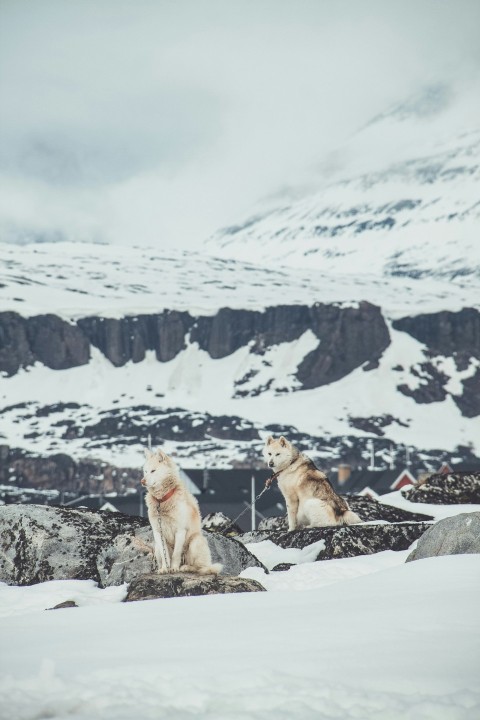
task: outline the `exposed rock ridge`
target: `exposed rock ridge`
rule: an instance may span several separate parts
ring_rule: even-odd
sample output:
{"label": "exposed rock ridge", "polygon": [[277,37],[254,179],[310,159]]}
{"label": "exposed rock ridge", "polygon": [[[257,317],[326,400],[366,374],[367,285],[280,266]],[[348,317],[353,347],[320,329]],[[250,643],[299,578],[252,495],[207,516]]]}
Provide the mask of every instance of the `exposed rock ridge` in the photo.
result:
{"label": "exposed rock ridge", "polygon": [[14,312],[0,313],[0,371],[10,376],[38,361],[53,369],[63,369],[88,364],[93,346],[97,348],[118,368],[130,361],[137,363],[144,359],[147,351],[154,351],[159,362],[171,361],[189,342],[196,343],[214,359],[226,357],[242,347],[249,346],[251,352],[261,354],[272,345],[296,340],[309,329],[319,340],[318,346],[305,356],[298,369],[297,377],[303,387],[312,388],[336,381],[364,363],[377,361],[390,342],[388,329],[379,307],[363,301],[357,307],[317,304],[310,307],[305,305],[281,305],[260,311],[221,309],[214,315],[194,317],[187,312],[167,311],[154,315],[140,315],[121,318],[86,317],[72,323],[51,314],[25,318]]}
{"label": "exposed rock ridge", "polygon": [[[480,312],[473,308],[464,308],[457,312],[445,311],[402,318],[392,323],[393,328],[407,333],[427,346],[426,361],[410,369],[411,373],[421,379],[420,384],[413,389],[404,383],[397,389],[404,394],[411,397],[418,403],[426,403],[443,402],[449,393],[464,417],[477,417],[480,413]],[[450,393],[447,388],[450,378],[443,370],[444,358],[453,358],[458,372],[468,371],[461,380],[462,391],[458,393]]]}

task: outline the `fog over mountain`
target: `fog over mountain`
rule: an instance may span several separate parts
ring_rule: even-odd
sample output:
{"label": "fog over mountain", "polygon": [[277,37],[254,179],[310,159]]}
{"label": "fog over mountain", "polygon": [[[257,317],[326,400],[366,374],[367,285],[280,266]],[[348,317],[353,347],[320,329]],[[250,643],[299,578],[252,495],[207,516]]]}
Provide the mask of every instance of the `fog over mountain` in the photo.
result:
{"label": "fog over mountain", "polygon": [[[475,97],[472,87],[480,66],[477,30],[480,24],[480,7],[477,2],[438,3],[431,0],[398,3],[373,0],[362,2],[216,2],[89,1],[70,3],[52,0],[33,3],[22,0],[3,0],[0,6],[0,240],[12,242],[75,240],[194,248],[215,231],[250,213],[255,203],[284,192],[289,197],[342,169],[352,159],[338,152],[361,127],[410,98],[429,98],[416,108],[426,122],[451,110],[463,96]],[[473,123],[480,114],[474,100],[464,120]]]}

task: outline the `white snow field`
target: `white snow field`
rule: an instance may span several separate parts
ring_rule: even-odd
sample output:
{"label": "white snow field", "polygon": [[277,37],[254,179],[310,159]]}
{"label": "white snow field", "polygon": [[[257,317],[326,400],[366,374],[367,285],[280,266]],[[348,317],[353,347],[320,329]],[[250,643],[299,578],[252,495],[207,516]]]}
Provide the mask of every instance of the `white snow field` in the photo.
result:
{"label": "white snow field", "polygon": [[[130,603],[98,604],[100,591],[87,582],[49,583],[29,588],[1,588],[0,598],[6,617],[0,619],[1,656],[0,709],[1,720],[32,720],[42,718],[81,720],[187,719],[344,720],[476,720],[480,715],[480,619],[477,606],[480,593],[480,555],[440,557],[403,564],[408,552],[389,552],[367,557],[304,564],[277,574],[283,585],[274,592],[167,599]],[[76,596],[85,601],[91,593],[95,606],[43,612],[44,605]],[[44,601],[32,602],[28,599],[42,590]],[[115,589],[121,600],[123,588]]]}

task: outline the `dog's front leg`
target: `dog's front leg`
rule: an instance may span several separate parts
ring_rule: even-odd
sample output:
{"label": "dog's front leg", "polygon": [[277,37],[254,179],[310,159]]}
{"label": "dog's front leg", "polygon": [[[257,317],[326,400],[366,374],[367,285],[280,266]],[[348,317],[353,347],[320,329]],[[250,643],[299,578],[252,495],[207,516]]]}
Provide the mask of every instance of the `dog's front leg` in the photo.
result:
{"label": "dog's front leg", "polygon": [[171,568],[172,571],[178,571],[180,567],[181,563],[182,554],[185,542],[186,534],[186,529],[178,529],[175,534],[174,547],[172,555]]}
{"label": "dog's front leg", "polygon": [[286,501],[287,509],[288,527],[288,531],[293,531],[297,526],[297,522],[298,508],[299,504],[298,499],[294,498],[287,498]]}
{"label": "dog's front leg", "polygon": [[157,530],[153,529],[154,538],[155,546],[155,555],[157,566],[157,573],[168,573],[169,571],[170,560],[168,548],[162,537],[161,533]]}

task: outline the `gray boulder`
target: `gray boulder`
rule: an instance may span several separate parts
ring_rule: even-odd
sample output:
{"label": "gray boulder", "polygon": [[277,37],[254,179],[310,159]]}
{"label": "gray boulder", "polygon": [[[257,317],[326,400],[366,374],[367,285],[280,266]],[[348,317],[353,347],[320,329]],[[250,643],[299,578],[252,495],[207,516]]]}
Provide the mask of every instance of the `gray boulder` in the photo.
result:
{"label": "gray boulder", "polygon": [[[0,505],[0,580],[11,585],[29,585],[54,579],[93,579],[102,587],[129,582],[138,575],[152,572],[154,568],[152,532],[148,520],[116,513],[34,505]],[[215,562],[221,562],[223,566],[222,575],[237,575],[249,566],[264,567],[239,541],[212,533],[205,533]]]}
{"label": "gray boulder", "polygon": [[420,538],[416,548],[407,558],[407,562],[435,556],[461,554],[471,554],[480,553],[480,511],[471,513],[465,513],[442,520],[428,529]]}
{"label": "gray boulder", "polygon": [[74,601],[68,600],[54,606],[51,608],[47,608],[47,610],[63,609],[74,608],[78,607],[78,606]]}
{"label": "gray boulder", "polygon": [[222,512],[211,512],[204,517],[202,521],[202,529],[229,536],[236,536],[242,533],[242,529]]}
{"label": "gray boulder", "polygon": [[223,577],[219,575],[202,576],[190,573],[180,573],[160,575],[156,573],[151,573],[136,577],[129,585],[126,602],[159,598],[169,598],[181,596],[193,596],[217,594],[266,591],[264,587],[258,582],[250,579],[235,577]]}
{"label": "gray boulder", "polygon": [[430,475],[424,482],[410,488],[401,491],[405,498],[412,502],[420,503],[443,504],[480,504],[480,473],[462,473],[440,474]]}
{"label": "gray boulder", "polygon": [[346,526],[310,528],[286,533],[281,531],[248,533],[241,537],[242,541],[247,543],[258,542],[267,539],[284,548],[303,548],[321,540],[325,541],[325,548],[320,551],[316,559],[321,560],[350,557],[380,552],[386,550],[405,550],[431,526],[427,523],[415,523],[380,524],[364,524]]}

